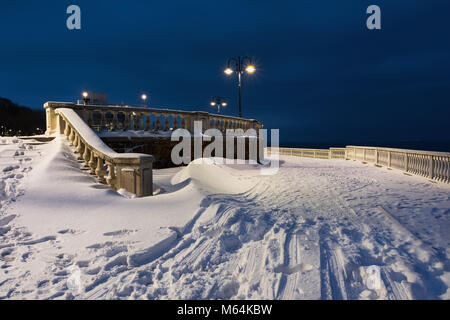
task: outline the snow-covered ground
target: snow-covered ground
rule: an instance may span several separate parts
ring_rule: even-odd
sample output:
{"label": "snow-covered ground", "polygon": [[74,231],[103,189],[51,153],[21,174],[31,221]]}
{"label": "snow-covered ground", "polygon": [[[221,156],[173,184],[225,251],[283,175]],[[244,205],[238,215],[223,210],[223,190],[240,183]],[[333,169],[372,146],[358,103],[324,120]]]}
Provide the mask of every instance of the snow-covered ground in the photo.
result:
{"label": "snow-covered ground", "polygon": [[[273,176],[262,176],[257,165],[224,165],[211,161],[182,168],[154,170],[155,183],[160,189],[155,197],[129,199],[96,182],[77,160],[63,137],[57,137],[51,142],[42,144],[37,141],[12,138],[0,138],[0,299],[117,299],[427,299],[450,299],[450,186],[368,164],[342,160],[321,160],[283,156],[279,172]],[[374,286],[370,273],[370,265],[380,269],[380,284]]]}

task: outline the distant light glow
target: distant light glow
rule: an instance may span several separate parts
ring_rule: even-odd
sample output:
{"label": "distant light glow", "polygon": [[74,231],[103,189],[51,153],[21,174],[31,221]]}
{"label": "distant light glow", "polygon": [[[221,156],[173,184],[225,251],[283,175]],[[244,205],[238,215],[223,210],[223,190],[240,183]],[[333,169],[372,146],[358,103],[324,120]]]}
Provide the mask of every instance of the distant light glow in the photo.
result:
{"label": "distant light glow", "polygon": [[82,94],[83,97],[86,98],[88,97],[88,92],[84,91]]}
{"label": "distant light glow", "polygon": [[145,101],[146,99],[147,101],[147,95],[146,94],[142,94],[141,97],[141,99]]}
{"label": "distant light glow", "polygon": [[227,106],[227,103],[226,102],[222,102],[222,106],[225,106],[223,107]]}
{"label": "distant light glow", "polygon": [[213,100],[210,104],[211,106],[215,106],[216,104]]}
{"label": "distant light glow", "polygon": [[229,67],[227,67],[224,72],[228,75],[229,75],[233,73],[233,70]]}

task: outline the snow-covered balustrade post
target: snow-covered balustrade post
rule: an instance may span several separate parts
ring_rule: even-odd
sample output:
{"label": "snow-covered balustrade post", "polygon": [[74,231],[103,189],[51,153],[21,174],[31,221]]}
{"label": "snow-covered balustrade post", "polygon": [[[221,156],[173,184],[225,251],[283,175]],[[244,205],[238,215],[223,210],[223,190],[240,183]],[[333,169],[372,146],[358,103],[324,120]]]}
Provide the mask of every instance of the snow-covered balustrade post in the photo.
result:
{"label": "snow-covered balustrade post", "polygon": [[78,134],[77,137],[77,141],[76,139],[77,143],[76,146],[75,153],[79,154],[78,160],[79,159],[81,159],[82,143],[80,138]]}
{"label": "snow-covered balustrade post", "polygon": [[109,185],[114,189],[116,185],[116,172],[115,174],[116,166],[111,162],[106,161],[108,162],[106,162],[108,169],[108,175],[106,179],[107,184]]}
{"label": "snow-covered balustrade post", "polygon": [[68,123],[66,121],[65,126],[64,134],[68,139],[68,137],[70,133],[70,128]]}
{"label": "snow-covered balustrade post", "polygon": [[106,172],[104,168],[104,163],[103,159],[99,156],[96,157],[97,161],[97,166],[95,170],[95,174],[97,175],[99,182],[103,183],[106,182],[105,176]]}
{"label": "snow-covered balustrade post", "polygon": [[90,169],[90,174],[93,175],[95,174],[96,164],[95,159],[95,155],[93,151],[91,149],[90,155],[90,159],[88,163],[88,165]]}
{"label": "snow-covered balustrade post", "polygon": [[74,138],[75,138],[74,135],[74,131],[72,127],[70,129],[69,141],[69,145],[72,146],[73,146]]}
{"label": "snow-covered balustrade post", "polygon": [[74,130],[74,134],[72,144],[73,147],[77,148],[78,144],[78,136]]}
{"label": "snow-covered balustrade post", "polygon": [[86,165],[87,167],[90,159],[90,153],[89,148],[87,144],[85,144],[83,156],[82,156],[84,161]]}

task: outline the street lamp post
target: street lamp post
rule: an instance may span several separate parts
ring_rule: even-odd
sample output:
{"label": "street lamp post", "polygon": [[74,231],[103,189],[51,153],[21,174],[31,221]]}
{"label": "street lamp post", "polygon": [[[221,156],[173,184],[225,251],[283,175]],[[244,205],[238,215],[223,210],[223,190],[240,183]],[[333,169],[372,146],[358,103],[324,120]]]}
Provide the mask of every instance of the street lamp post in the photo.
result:
{"label": "street lamp post", "polygon": [[253,64],[251,58],[247,57],[242,57],[238,56],[237,58],[230,58],[227,63],[227,67],[224,72],[228,75],[231,75],[235,71],[238,75],[239,100],[239,117],[242,118],[242,105],[241,101],[242,97],[242,85],[241,78],[244,71],[250,74],[254,73],[256,69]]}
{"label": "street lamp post", "polygon": [[218,110],[218,113],[220,113],[220,108],[222,107],[226,107],[227,105],[227,103],[225,99],[221,97],[213,97],[211,100],[210,104],[212,107],[217,106]]}
{"label": "street lamp post", "polygon": [[88,93],[87,91],[83,91],[82,94],[83,99],[82,97],[82,99],[84,103],[84,105],[86,105],[88,101]]}
{"label": "street lamp post", "polygon": [[147,107],[146,102],[148,98],[149,97],[145,94],[143,94],[142,93],[141,98],[144,104],[144,107]]}

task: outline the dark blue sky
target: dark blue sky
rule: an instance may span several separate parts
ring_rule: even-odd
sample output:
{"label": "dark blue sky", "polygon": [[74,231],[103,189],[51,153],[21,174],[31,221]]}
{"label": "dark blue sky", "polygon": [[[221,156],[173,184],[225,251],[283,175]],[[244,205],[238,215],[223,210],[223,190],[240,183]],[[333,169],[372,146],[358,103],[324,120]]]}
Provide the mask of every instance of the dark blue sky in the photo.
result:
{"label": "dark blue sky", "polygon": [[[450,141],[450,18],[450,0],[370,0],[298,0],[286,1],[242,0],[94,1],[18,1],[0,3],[0,95],[23,105],[40,108],[45,101],[75,101],[83,89],[108,93],[110,101],[138,104],[140,92],[149,92],[151,106],[181,108],[188,110],[210,110],[209,100],[212,95],[226,96],[231,102],[225,114],[237,115],[237,79],[228,77],[223,72],[227,59],[232,56],[247,55],[255,58],[257,73],[244,77],[243,98],[243,116],[261,120],[267,128],[280,128],[282,141],[340,141],[344,142],[420,140],[435,141]],[[66,8],[72,4],[80,5],[82,12],[82,31],[69,31],[66,27]],[[380,5],[382,12],[382,31],[369,31],[366,27],[366,8],[372,4]]]}

